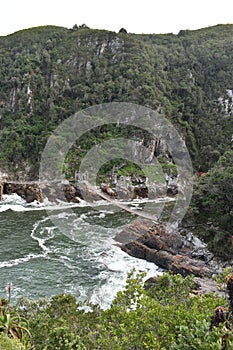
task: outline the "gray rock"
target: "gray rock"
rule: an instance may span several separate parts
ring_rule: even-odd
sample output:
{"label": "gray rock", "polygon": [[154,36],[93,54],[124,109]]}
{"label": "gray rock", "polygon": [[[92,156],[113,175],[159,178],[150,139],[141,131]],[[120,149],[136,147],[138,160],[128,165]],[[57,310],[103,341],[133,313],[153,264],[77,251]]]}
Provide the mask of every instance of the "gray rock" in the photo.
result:
{"label": "gray rock", "polygon": [[160,223],[153,223],[151,220],[139,219],[130,224],[119,234],[114,238],[122,244],[121,248],[130,255],[153,262],[160,267],[185,276],[189,274],[193,274],[198,277],[207,276],[211,276],[222,270],[221,264],[215,260],[213,254],[209,252],[205,244],[188,231],[185,236],[184,230],[181,235],[178,228],[177,228]]}

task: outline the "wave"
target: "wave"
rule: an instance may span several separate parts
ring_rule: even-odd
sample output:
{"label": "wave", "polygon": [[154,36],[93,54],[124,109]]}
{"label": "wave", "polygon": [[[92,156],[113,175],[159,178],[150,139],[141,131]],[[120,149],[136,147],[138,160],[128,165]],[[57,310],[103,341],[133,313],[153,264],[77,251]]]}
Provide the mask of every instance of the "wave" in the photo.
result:
{"label": "wave", "polygon": [[163,273],[161,269],[160,269],[153,263],[148,262],[142,259],[138,259],[130,256],[123,252],[120,248],[116,246],[112,246],[110,250],[104,254],[100,254],[98,261],[101,261],[106,268],[100,273],[99,278],[105,283],[100,283],[93,291],[90,300],[91,303],[100,305],[104,309],[110,307],[112,301],[116,295],[118,291],[123,290],[125,287],[126,280],[129,274],[132,270],[133,267],[137,273],[142,272],[146,272],[146,276],[144,279],[144,281],[149,278]]}
{"label": "wave", "polygon": [[[28,250],[20,257],[13,258],[7,261],[0,262],[2,285],[10,276],[16,288],[15,298],[21,294],[37,298],[44,296],[50,296],[66,292],[75,295],[80,301],[89,300],[103,308],[109,307],[114,297],[118,291],[124,288],[128,273],[134,268],[138,271],[147,271],[147,278],[159,274],[158,266],[140,259],[131,257],[121,250],[113,239],[123,224],[123,220],[116,224],[112,216],[115,212],[113,207],[105,202],[98,204],[98,210],[91,208],[87,210],[80,209],[75,212],[71,211],[54,211],[48,216],[44,213],[33,214],[30,229],[22,234],[30,238],[24,242],[28,242]],[[27,208],[28,204],[14,196],[14,203],[12,198],[6,198],[5,206],[21,206]],[[62,202],[52,208],[67,208]],[[61,223],[65,231],[61,231],[59,225],[55,225],[54,222]],[[11,251],[14,251],[14,242],[12,241]],[[105,220],[109,222],[106,226],[102,225]],[[39,274],[40,279],[33,278]],[[20,233],[22,228],[16,227]],[[30,210],[37,210],[36,207]],[[47,205],[51,207],[51,203]]]}
{"label": "wave", "polygon": [[15,204],[16,205],[4,205],[0,206],[0,212],[3,212],[8,210],[12,210],[16,212],[18,212],[25,211],[25,207],[24,206]]}
{"label": "wave", "polygon": [[44,223],[50,220],[49,216],[45,218],[34,223],[33,228],[31,234],[31,238],[36,241],[37,241],[40,248],[42,249],[43,253],[42,255],[45,256],[51,252],[51,249],[46,246],[46,241],[53,238],[54,236],[54,229],[57,228],[53,226],[51,227],[46,227],[48,226],[42,227],[39,231],[39,226]]}
{"label": "wave", "polygon": [[[43,203],[39,203],[35,201],[31,203],[27,203],[24,199],[16,194],[9,195],[3,195],[3,198],[0,204],[0,213],[9,210],[16,211],[14,212],[33,211],[44,210],[48,211],[65,209],[69,209],[81,207],[92,207],[94,208],[110,206],[114,206],[114,201],[110,203],[104,200],[101,200],[93,203],[89,203],[83,200],[80,200],[80,203],[69,203],[64,201],[58,200],[55,202],[51,202],[46,199]],[[142,210],[139,207],[140,204],[149,203],[162,203],[176,200],[174,198],[166,197],[161,198],[153,199],[138,199],[127,201],[118,201],[122,205],[129,206],[136,210]],[[117,209],[117,203],[116,206]]]}
{"label": "wave", "polygon": [[15,266],[24,263],[26,263],[33,259],[42,258],[44,257],[44,254],[28,254],[27,256],[18,258],[5,261],[1,262],[0,263],[0,268],[9,267]]}
{"label": "wave", "polygon": [[12,194],[10,195],[3,195],[3,198],[0,204],[0,212],[3,212],[8,210],[17,211],[15,212],[24,211],[28,211],[49,210],[57,210],[66,208],[81,207],[89,206],[89,204],[84,201],[82,201],[79,203],[70,203],[58,200],[56,201],[58,202],[51,202],[46,199],[43,203],[39,203],[35,201],[31,203],[27,203],[24,199],[16,194]]}

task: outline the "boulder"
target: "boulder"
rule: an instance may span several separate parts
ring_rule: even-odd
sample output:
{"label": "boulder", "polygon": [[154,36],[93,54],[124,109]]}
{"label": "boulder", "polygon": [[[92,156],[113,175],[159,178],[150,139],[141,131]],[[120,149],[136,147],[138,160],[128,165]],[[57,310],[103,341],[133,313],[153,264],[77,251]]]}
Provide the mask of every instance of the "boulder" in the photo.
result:
{"label": "boulder", "polygon": [[61,200],[65,200],[64,194],[61,189],[61,184],[58,185],[58,183],[53,183],[52,185],[48,183],[41,183],[40,186],[44,198],[47,198],[49,202],[56,202],[57,199]]}
{"label": "boulder", "polygon": [[102,200],[102,199],[97,193],[97,189],[90,185],[85,181],[79,183],[79,187],[73,185],[69,183],[63,183],[58,181],[50,183],[22,183],[11,181],[13,182],[4,182],[4,184],[0,182],[0,201],[2,198],[2,194],[7,194],[9,195],[15,193],[22,197],[26,202],[30,203],[36,200],[36,201],[42,203],[46,197],[50,202],[55,202],[58,200],[70,202],[75,203],[79,203],[81,198],[88,202],[92,202]]}
{"label": "boulder", "polygon": [[133,188],[132,199],[147,198],[148,198],[148,188],[145,186],[134,186]]}
{"label": "boulder", "polygon": [[55,182],[53,183],[44,183],[40,184],[40,186],[43,192],[44,197],[45,197],[51,202],[56,202],[57,200],[70,202],[75,203],[79,203],[82,198],[82,196],[81,191],[74,186],[68,183]]}
{"label": "boulder", "polygon": [[128,200],[146,198],[151,199],[155,199],[159,197],[174,196],[178,193],[177,186],[175,190],[173,187],[172,192],[168,193],[168,187],[165,181],[160,183],[156,183],[148,181],[146,181],[145,177],[136,177],[135,175],[131,177],[121,176],[118,180],[115,189],[119,199]]}
{"label": "boulder", "polygon": [[100,187],[101,190],[105,193],[112,197],[116,197],[115,198],[117,197],[117,193],[107,184],[101,184]]}
{"label": "boulder", "polygon": [[69,202],[75,203],[79,203],[80,201],[78,197],[76,195],[76,191],[75,187],[69,184],[65,184],[64,186],[63,184],[63,189],[66,200]]}
{"label": "boulder", "polygon": [[4,183],[3,190],[3,194],[7,194],[10,195],[14,193],[15,193],[22,197],[28,203],[30,203],[34,201],[39,201],[37,202],[42,203],[44,199],[41,191],[39,185],[35,183],[25,184],[20,183],[8,182],[9,183]]}
{"label": "boulder", "polygon": [[178,186],[176,185],[170,185],[167,189],[167,195],[170,196],[174,196],[178,194]]}
{"label": "boulder", "polygon": [[148,290],[152,287],[156,286],[158,282],[158,276],[154,276],[149,278],[145,281],[144,286],[147,291]]}

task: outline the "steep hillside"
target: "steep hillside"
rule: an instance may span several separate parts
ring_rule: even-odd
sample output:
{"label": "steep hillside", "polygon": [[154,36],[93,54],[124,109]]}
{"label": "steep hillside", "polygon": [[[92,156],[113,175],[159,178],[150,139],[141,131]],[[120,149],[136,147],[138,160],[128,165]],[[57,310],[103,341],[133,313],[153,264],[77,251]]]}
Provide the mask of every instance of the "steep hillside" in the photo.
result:
{"label": "steep hillside", "polygon": [[214,167],[210,169],[207,173],[200,176],[195,185],[192,201],[189,209],[183,222],[183,226],[190,227],[191,226],[196,235],[204,239],[208,244],[210,249],[217,255],[225,259],[231,259],[232,255],[233,241],[232,242],[233,212],[233,150],[224,153],[216,163]]}
{"label": "steep hillside", "polygon": [[233,130],[233,70],[232,66],[233,52],[233,25],[226,25],[193,31],[182,31],[177,35],[137,35],[94,30],[85,27],[69,29],[51,26],[28,29],[0,38],[1,85],[0,92],[1,117],[0,122],[0,136],[1,148],[0,157],[1,167],[15,173],[16,178],[25,174],[29,178],[36,178],[41,154],[48,136],[60,122],[75,112],[89,106],[105,102],[120,101],[132,102],[162,111],[176,126],[185,139],[196,169],[208,170],[224,152],[230,149]]}

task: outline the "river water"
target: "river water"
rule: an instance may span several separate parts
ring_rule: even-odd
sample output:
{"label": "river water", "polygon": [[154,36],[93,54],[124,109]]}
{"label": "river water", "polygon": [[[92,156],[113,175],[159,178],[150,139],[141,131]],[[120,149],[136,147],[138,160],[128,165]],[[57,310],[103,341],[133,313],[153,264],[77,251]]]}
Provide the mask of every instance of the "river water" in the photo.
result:
{"label": "river water", "polygon": [[[34,299],[46,297],[48,298],[54,295],[64,293],[70,293],[81,301],[87,300],[98,304],[103,308],[107,308],[118,291],[124,287],[128,272],[134,268],[139,271],[146,271],[147,278],[161,273],[157,266],[146,261],[130,257],[119,248],[114,238],[124,227],[135,219],[134,215],[123,210],[116,209],[109,203],[101,202],[91,207],[86,203],[71,205],[68,211],[68,203],[53,204],[48,202],[42,205],[34,203],[29,205],[16,195],[4,196],[4,200],[0,204],[0,297],[6,297],[8,283],[12,282],[13,286],[12,297],[14,301],[21,296]],[[127,204],[131,208],[143,206],[143,202],[136,202]],[[153,205],[160,205],[161,201],[154,201]]]}

